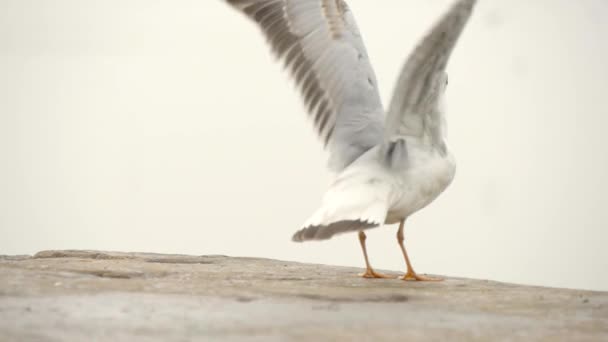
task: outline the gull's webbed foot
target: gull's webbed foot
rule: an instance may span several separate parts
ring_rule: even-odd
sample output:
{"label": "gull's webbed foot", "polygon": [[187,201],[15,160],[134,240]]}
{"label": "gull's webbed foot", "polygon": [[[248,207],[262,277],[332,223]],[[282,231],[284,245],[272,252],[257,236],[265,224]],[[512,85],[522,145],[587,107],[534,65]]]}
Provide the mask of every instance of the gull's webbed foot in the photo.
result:
{"label": "gull's webbed foot", "polygon": [[437,278],[420,275],[419,275],[412,271],[409,271],[404,275],[398,278],[405,281],[434,281],[436,282],[445,280],[442,278]]}
{"label": "gull's webbed foot", "polygon": [[368,269],[363,273],[357,274],[360,276],[364,278],[373,279],[375,278],[380,279],[392,279],[396,277],[388,275],[387,275],[380,273],[375,272],[373,269]]}

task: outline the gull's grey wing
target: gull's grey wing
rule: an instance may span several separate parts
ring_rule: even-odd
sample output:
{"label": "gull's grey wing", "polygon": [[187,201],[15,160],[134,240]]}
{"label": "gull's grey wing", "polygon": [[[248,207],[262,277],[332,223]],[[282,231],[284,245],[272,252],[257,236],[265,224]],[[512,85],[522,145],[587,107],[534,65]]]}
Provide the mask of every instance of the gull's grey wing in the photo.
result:
{"label": "gull's grey wing", "polygon": [[364,152],[382,141],[384,132],[384,113],[378,91],[375,73],[371,67],[365,47],[351,12],[343,0],[226,0],[232,5],[243,12],[260,26],[277,57],[283,60],[300,88],[309,113],[314,119],[316,131],[331,151],[330,166],[336,170],[343,169]]}
{"label": "gull's grey wing", "polygon": [[385,126],[385,140],[390,141],[401,136],[412,136],[429,139],[431,144],[442,143],[442,122],[443,118],[440,111],[439,104],[444,88],[447,83],[446,65],[453,49],[473,10],[476,0],[458,0],[436,24],[417,46],[406,62],[398,80],[389,108]]}

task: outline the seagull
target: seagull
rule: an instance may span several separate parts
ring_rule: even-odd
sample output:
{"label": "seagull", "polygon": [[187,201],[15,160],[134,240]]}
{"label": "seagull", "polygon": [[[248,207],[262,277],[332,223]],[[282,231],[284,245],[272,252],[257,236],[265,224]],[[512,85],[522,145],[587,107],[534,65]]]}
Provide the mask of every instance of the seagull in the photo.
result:
{"label": "seagull", "polygon": [[397,239],[408,270],[400,280],[437,281],[442,279],[416,274],[404,246],[404,225],[407,218],[436,199],[452,182],[455,172],[455,161],[446,144],[446,124],[443,107],[443,97],[448,81],[446,70],[449,57],[473,10],[476,0],[457,0],[418,44],[408,58],[398,79],[390,105],[386,112],[380,99],[376,77],[351,10],[344,0],[225,0],[254,21],[261,29],[278,59],[283,61],[298,86],[317,133],[329,153],[328,167],[334,173],[334,177],[318,209],[293,236],[292,241],[325,240],[342,233],[357,232],[366,265],[366,271],[360,275],[366,278],[390,278],[373,270],[367,254],[365,230],[398,223]]}

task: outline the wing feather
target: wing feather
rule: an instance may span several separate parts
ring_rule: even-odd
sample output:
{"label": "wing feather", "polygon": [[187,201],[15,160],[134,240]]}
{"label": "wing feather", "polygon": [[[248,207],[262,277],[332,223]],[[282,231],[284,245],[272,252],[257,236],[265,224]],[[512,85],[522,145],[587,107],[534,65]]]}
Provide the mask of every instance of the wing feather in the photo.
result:
{"label": "wing feather", "polygon": [[405,136],[428,137],[432,143],[442,145],[442,122],[443,118],[439,107],[439,103],[447,78],[445,71],[450,55],[468,20],[473,10],[476,0],[458,0],[436,24],[417,46],[406,62],[398,79],[389,108],[385,128],[386,128],[385,137],[388,142],[396,137]]}
{"label": "wing feather", "polygon": [[313,120],[317,133],[330,150],[330,166],[336,170],[341,170],[370,148],[382,142],[384,127],[384,110],[378,93],[376,77],[371,65],[363,42],[352,14],[343,0],[226,0],[257,23],[265,35],[275,55],[282,60],[299,87],[307,110]]}

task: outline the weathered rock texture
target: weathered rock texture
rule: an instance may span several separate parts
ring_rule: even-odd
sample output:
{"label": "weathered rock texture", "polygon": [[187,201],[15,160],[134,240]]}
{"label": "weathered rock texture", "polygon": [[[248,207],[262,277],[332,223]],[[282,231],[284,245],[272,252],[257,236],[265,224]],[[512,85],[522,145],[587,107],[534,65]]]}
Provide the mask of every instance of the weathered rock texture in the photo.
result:
{"label": "weathered rock texture", "polygon": [[286,262],[265,259],[82,251],[45,251],[33,256],[0,257],[0,341],[149,341],[232,340],[282,341],[287,340],[366,340],[433,341],[476,340],[608,341],[608,293],[523,286],[488,281],[451,278],[439,283],[421,283],[396,280],[368,280],[357,277],[358,269]]}

